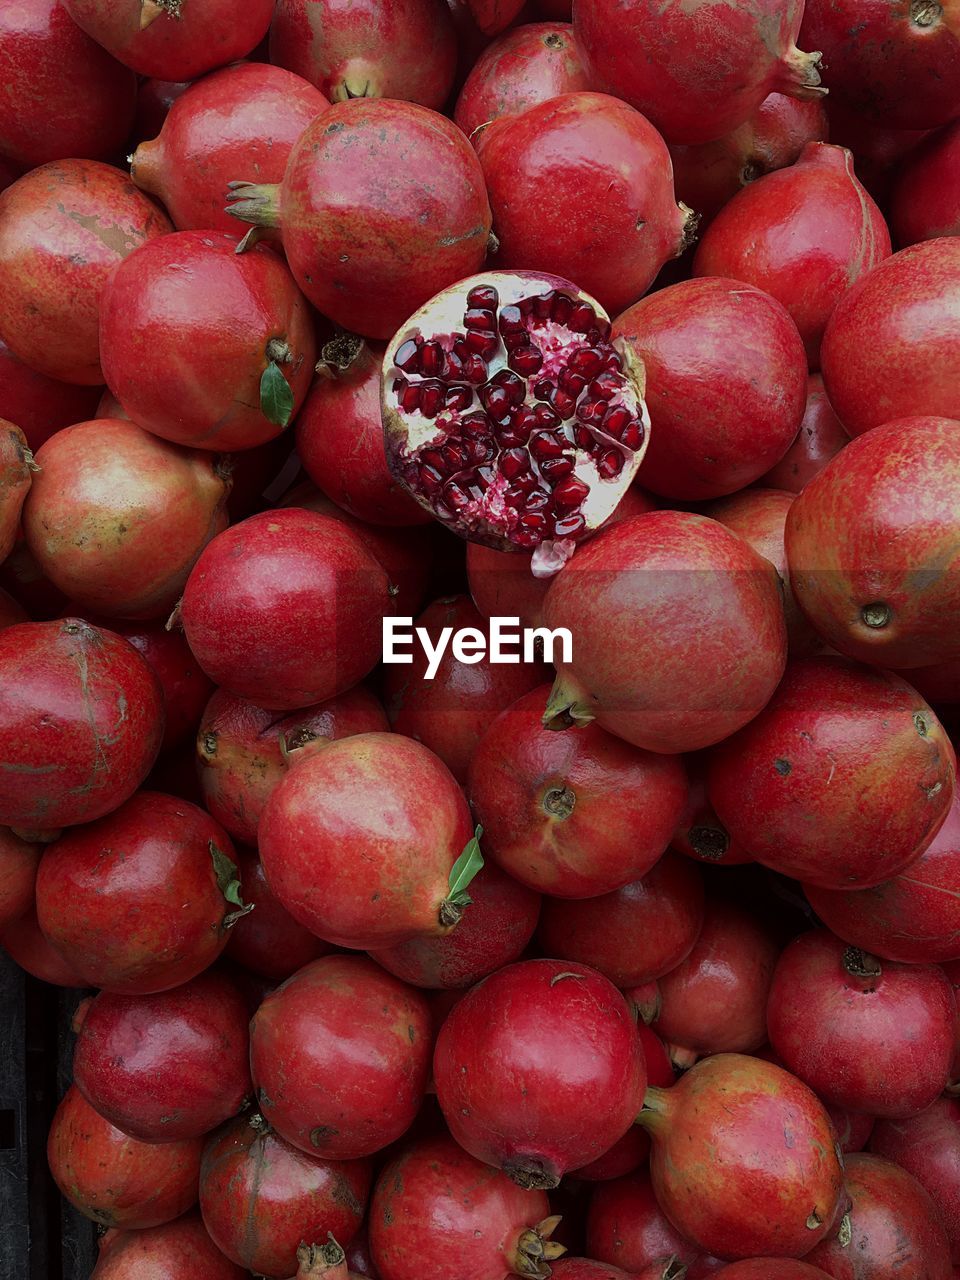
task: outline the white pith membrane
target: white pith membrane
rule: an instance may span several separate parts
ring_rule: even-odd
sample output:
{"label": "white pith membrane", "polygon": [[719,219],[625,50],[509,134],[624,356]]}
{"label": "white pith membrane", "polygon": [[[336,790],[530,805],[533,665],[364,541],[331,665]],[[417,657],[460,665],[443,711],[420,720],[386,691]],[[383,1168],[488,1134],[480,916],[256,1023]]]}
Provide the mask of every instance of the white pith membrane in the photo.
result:
{"label": "white pith membrane", "polygon": [[[648,442],[650,421],[643,399],[643,366],[625,345],[610,343],[609,322],[599,305],[570,282],[551,276],[488,273],[467,279],[426,304],[394,337],[384,358],[383,399],[387,452],[393,472],[424,508],[472,541],[535,552],[535,571],[556,572],[572,552],[574,545],[611,516],[637,471]],[[498,296],[496,309],[481,292],[492,288]],[[461,367],[450,368],[450,352]]]}

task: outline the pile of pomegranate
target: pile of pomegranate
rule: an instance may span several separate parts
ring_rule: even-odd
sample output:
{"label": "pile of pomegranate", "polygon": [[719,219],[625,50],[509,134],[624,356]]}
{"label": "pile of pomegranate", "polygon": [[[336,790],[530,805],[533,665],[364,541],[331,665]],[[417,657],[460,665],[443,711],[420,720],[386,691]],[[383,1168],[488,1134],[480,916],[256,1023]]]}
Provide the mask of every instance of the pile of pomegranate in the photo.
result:
{"label": "pile of pomegranate", "polygon": [[956,1280],[960,1275],[960,793],[953,739],[960,731],[960,18],[950,5],[859,0],[373,0],[7,0],[0,15],[0,946],[33,980],[77,991],[72,1080],[49,1126],[48,1170],[64,1198],[102,1229],[93,1280],[705,1280]]}

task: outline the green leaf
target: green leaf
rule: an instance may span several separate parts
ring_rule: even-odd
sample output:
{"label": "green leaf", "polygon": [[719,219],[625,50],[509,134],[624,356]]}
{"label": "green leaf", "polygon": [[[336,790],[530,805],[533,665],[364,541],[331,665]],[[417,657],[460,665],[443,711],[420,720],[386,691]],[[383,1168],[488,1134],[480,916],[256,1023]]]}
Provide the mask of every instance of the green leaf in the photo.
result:
{"label": "green leaf", "polygon": [[226,902],[236,907],[235,911],[226,913],[220,926],[223,931],[230,929],[239,919],[253,910],[254,904],[244,904],[241,894],[241,886],[237,866],[227,854],[217,846],[214,841],[209,841],[209,851],[212,859],[218,886]]}
{"label": "green leaf", "polygon": [[264,371],[260,383],[260,406],[265,417],[274,424],[283,428],[287,426],[292,415],[294,402],[293,393],[279,365],[275,360],[271,360]]}
{"label": "green leaf", "polygon": [[447,901],[460,906],[467,906],[472,901],[466,891],[471,882],[483,867],[484,862],[479,843],[483,828],[477,825],[473,839],[469,841],[451,869],[448,882],[449,889]]}

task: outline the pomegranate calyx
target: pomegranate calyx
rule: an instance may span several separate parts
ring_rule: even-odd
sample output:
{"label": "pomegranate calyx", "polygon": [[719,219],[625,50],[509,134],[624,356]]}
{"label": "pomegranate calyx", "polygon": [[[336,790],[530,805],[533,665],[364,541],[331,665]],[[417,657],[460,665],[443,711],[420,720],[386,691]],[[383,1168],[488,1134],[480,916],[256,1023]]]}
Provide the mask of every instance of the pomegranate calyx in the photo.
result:
{"label": "pomegranate calyx", "polygon": [[560,1184],[561,1178],[560,1174],[539,1157],[520,1155],[503,1165],[503,1172],[514,1182],[524,1190],[535,1190],[548,1191],[554,1189]]}
{"label": "pomegranate calyx", "polygon": [[477,826],[473,836],[455,862],[449,874],[447,895],[441,904],[439,912],[440,925],[447,929],[452,929],[460,920],[466,907],[473,902],[467,890],[470,884],[485,864],[479,843],[483,827]]}
{"label": "pomegranate calyx", "polygon": [[729,834],[721,827],[696,826],[691,828],[688,834],[688,840],[698,857],[708,862],[718,862],[722,860],[728,849],[730,843]]}
{"label": "pomegranate calyx", "polygon": [[699,1055],[695,1050],[679,1045],[668,1043],[665,1046],[671,1064],[678,1073],[685,1072],[694,1066],[699,1059]]}
{"label": "pomegranate calyx", "polygon": [[298,1280],[304,1280],[308,1277],[312,1280],[346,1280],[348,1273],[346,1269],[346,1254],[330,1232],[328,1243],[321,1245],[311,1245],[301,1244],[296,1252],[299,1269],[297,1274]]}
{"label": "pomegranate calyx", "polygon": [[678,206],[683,216],[679,244],[674,257],[679,257],[696,242],[702,215],[682,201],[678,201]]}
{"label": "pomegranate calyx", "polygon": [[253,903],[245,904],[242,899],[241,888],[237,866],[230,857],[211,840],[209,844],[209,850],[213,864],[218,886],[226,902],[235,906],[237,910],[225,914],[220,926],[221,934],[232,928],[240,918],[248,914],[255,908]]}
{"label": "pomegranate calyx", "polygon": [[859,948],[851,946],[844,951],[842,961],[844,969],[850,976],[871,980],[878,978],[882,975],[882,966],[877,958]]}
{"label": "pomegranate calyx", "polygon": [[595,719],[595,715],[577,693],[568,689],[559,676],[551,692],[542,719],[544,727],[551,730],[561,731],[574,727],[582,727]]}
{"label": "pomegranate calyx", "polygon": [[320,376],[334,379],[339,375],[359,369],[361,362],[365,363],[373,357],[365,340],[360,336],[343,329],[322,346],[314,371]]}
{"label": "pomegranate calyx", "polygon": [[[227,203],[224,211],[238,219],[252,224],[254,228],[276,228],[280,226],[279,184],[259,184],[247,181],[232,181],[228,183]],[[237,247],[237,253],[247,246],[248,236],[244,238]]]}
{"label": "pomegranate calyx", "polygon": [[688,1267],[678,1256],[674,1255],[666,1261],[664,1270],[660,1280],[682,1280],[687,1275]]}
{"label": "pomegranate calyx", "polygon": [[156,20],[164,14],[176,19],[180,19],[182,15],[182,6],[183,0],[142,0],[139,21],[139,30],[144,31]]}
{"label": "pomegranate calyx", "polygon": [[777,79],[772,89],[799,100],[814,100],[827,95],[829,89],[821,83],[820,68],[823,56],[819,51],[804,52],[793,46],[780,60]]}
{"label": "pomegranate calyx", "polygon": [[561,1257],[566,1251],[566,1247],[549,1239],[561,1221],[560,1215],[554,1215],[543,1220],[534,1227],[528,1228],[521,1232],[514,1255],[508,1259],[515,1274],[531,1278],[531,1280],[543,1280],[552,1274],[548,1263]]}

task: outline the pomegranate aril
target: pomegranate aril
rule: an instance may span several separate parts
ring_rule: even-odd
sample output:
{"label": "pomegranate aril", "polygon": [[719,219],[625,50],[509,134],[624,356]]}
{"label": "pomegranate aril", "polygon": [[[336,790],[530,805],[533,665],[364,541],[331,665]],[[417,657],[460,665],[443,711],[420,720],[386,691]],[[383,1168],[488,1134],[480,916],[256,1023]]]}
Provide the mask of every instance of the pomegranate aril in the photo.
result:
{"label": "pomegranate aril", "polygon": [[537,424],[537,415],[531,407],[522,404],[511,413],[511,431],[523,440],[527,439]]}
{"label": "pomegranate aril", "polygon": [[621,442],[628,448],[635,451],[640,448],[644,438],[644,429],[641,423],[632,420],[623,430],[620,437]]}
{"label": "pomegranate aril", "polygon": [[586,523],[584,516],[578,511],[574,511],[558,518],[554,524],[553,537],[558,538],[575,537],[585,529]]}
{"label": "pomegranate aril", "polygon": [[480,488],[481,492],[485,491],[494,480],[496,473],[494,467],[485,464],[477,469],[473,482]]}
{"label": "pomegranate aril", "polygon": [[443,488],[443,498],[451,509],[455,511],[461,509],[467,505],[471,500],[469,496],[460,485],[450,480]]}
{"label": "pomegranate aril", "polygon": [[[561,419],[557,413],[547,404],[540,403],[534,406],[534,410],[536,425],[542,429],[552,429],[561,425]],[[547,384],[548,390],[552,389],[551,384]]]}
{"label": "pomegranate aril", "polygon": [[532,436],[529,443],[529,450],[536,461],[541,462],[547,459],[560,457],[563,453],[563,442],[555,435],[545,432],[541,432]]}
{"label": "pomegranate aril", "polygon": [[524,445],[525,441],[508,426],[496,427],[494,434],[502,450],[506,450],[520,447]]}
{"label": "pomegranate aril", "polygon": [[570,455],[564,455],[544,460],[540,466],[540,473],[552,486],[574,471],[574,458]]}
{"label": "pomegranate aril", "polygon": [[516,477],[529,471],[530,467],[530,459],[525,449],[513,448],[502,453],[499,461],[501,473],[510,481],[514,480]]}
{"label": "pomegranate aril", "polygon": [[632,416],[629,410],[620,404],[606,410],[602,420],[603,429],[610,435],[619,438],[621,432],[632,420]]}
{"label": "pomegranate aril", "polygon": [[422,464],[440,473],[448,473],[455,469],[449,466],[445,459],[442,451],[435,449],[426,449],[420,456],[420,460]]}
{"label": "pomegranate aril", "polygon": [[557,293],[551,311],[551,319],[558,324],[567,325],[573,313],[575,305],[573,300],[567,295],[563,293]]}
{"label": "pomegranate aril", "polygon": [[446,369],[446,355],[440,343],[435,341],[430,341],[425,343],[421,351],[421,363],[422,373],[429,377],[441,377]]}
{"label": "pomegranate aril", "polygon": [[461,411],[469,408],[473,401],[473,389],[468,386],[452,386],[447,389],[444,403],[446,408],[457,411]]}
{"label": "pomegranate aril", "polygon": [[550,290],[533,299],[533,314],[540,319],[548,319],[552,317],[553,304],[556,297],[555,291]]}
{"label": "pomegranate aril", "polygon": [[531,471],[517,477],[513,482],[504,492],[504,498],[511,506],[524,506],[528,495],[538,487],[536,477]]}
{"label": "pomegranate aril", "polygon": [[493,458],[497,451],[490,436],[483,439],[470,440],[464,443],[467,462],[472,465],[479,465]]}
{"label": "pomegranate aril", "polygon": [[604,452],[598,460],[597,467],[599,475],[605,479],[615,478],[622,470],[624,463],[623,455],[618,450],[610,449]]}
{"label": "pomegranate aril", "polygon": [[496,325],[496,315],[491,309],[475,308],[466,311],[463,317],[463,324],[468,331],[491,331]]}
{"label": "pomegranate aril", "polygon": [[604,421],[607,410],[607,402],[601,399],[584,398],[577,406],[576,416],[579,421],[599,428]]}
{"label": "pomegranate aril", "polygon": [[501,335],[504,346],[508,353],[529,345],[529,338],[525,330],[521,330],[517,332],[507,333]]}
{"label": "pomegranate aril", "polygon": [[454,473],[460,471],[466,463],[466,450],[460,443],[448,442],[443,448],[441,452],[442,464],[448,473]]}
{"label": "pomegranate aril", "polygon": [[573,372],[589,379],[599,373],[603,367],[603,357],[601,352],[591,347],[585,347],[575,350],[570,356],[568,362],[568,369]]}
{"label": "pomegranate aril", "polygon": [[463,375],[469,383],[476,385],[486,381],[488,371],[485,361],[481,355],[471,352],[463,359]]}
{"label": "pomegranate aril", "polygon": [[525,344],[510,352],[508,358],[510,368],[527,377],[531,376],[539,372],[543,364],[543,356],[539,348],[531,344]]}
{"label": "pomegranate aril", "polygon": [[407,373],[416,373],[420,371],[420,347],[415,339],[406,340],[398,349],[395,358],[395,365]]}
{"label": "pomegranate aril", "polygon": [[420,485],[425,493],[429,495],[438,491],[443,480],[442,474],[435,468],[423,464],[419,469],[418,477]]}
{"label": "pomegranate aril", "polygon": [[536,512],[542,510],[550,505],[550,495],[543,489],[537,487],[529,491],[527,495],[524,506],[526,511],[531,512]]}
{"label": "pomegranate aril", "polygon": [[583,375],[573,372],[569,368],[562,371],[558,380],[558,385],[566,392],[575,397],[579,396],[587,385],[587,380]]}
{"label": "pomegranate aril", "polygon": [[518,521],[518,527],[526,532],[541,534],[545,532],[547,528],[547,517],[541,513],[536,511],[525,511],[520,517]]}
{"label": "pomegranate aril", "polygon": [[588,427],[580,425],[575,428],[574,435],[575,442],[578,447],[590,451],[595,442],[594,437],[591,431]]}
{"label": "pomegranate aril", "polygon": [[463,377],[463,363],[460,357],[452,350],[446,353],[446,376],[450,379],[457,380]]}
{"label": "pomegranate aril", "polygon": [[565,420],[573,415],[576,405],[576,398],[559,387],[553,387],[548,398],[550,406]]}
{"label": "pomegranate aril", "polygon": [[622,371],[622,361],[620,355],[615,350],[611,349],[604,359],[604,368],[613,371]]}
{"label": "pomegranate aril", "polygon": [[450,508],[444,504],[441,497],[438,497],[433,500],[433,508],[438,518],[444,521],[449,521],[453,519],[453,513]]}
{"label": "pomegranate aril", "polygon": [[589,486],[576,476],[570,476],[560,482],[553,491],[553,500],[558,506],[574,508],[579,507],[589,492]]}
{"label": "pomegranate aril", "polygon": [[509,393],[513,406],[518,406],[523,403],[526,393],[526,384],[523,379],[509,369],[504,369],[497,372],[491,380],[491,382],[505,389]]}
{"label": "pomegranate aril", "polygon": [[495,286],[485,285],[476,285],[467,294],[467,303],[469,308],[481,308],[496,311],[499,301],[499,294]]}
{"label": "pomegranate aril", "polygon": [[471,330],[466,335],[465,342],[469,351],[487,358],[496,353],[500,341],[494,332],[487,330]]}
{"label": "pomegranate aril", "polygon": [[523,322],[523,317],[519,307],[509,305],[502,308],[499,314],[499,331],[504,335],[526,334]]}
{"label": "pomegranate aril", "polygon": [[509,419],[509,415],[512,405],[510,393],[506,388],[496,385],[488,384],[479,391],[480,399],[490,417],[497,423],[506,423]]}
{"label": "pomegranate aril", "polygon": [[435,418],[443,404],[445,396],[445,387],[438,381],[425,381],[419,385],[420,395],[420,412],[429,419]]}
{"label": "pomegranate aril", "polygon": [[596,326],[597,319],[595,311],[591,305],[581,300],[572,309],[572,313],[565,322],[568,328],[575,332],[585,333]]}
{"label": "pomegranate aril", "polygon": [[401,389],[399,393],[399,407],[405,412],[410,413],[419,409],[421,401],[421,386],[418,384],[406,384]]}
{"label": "pomegranate aril", "polygon": [[459,428],[462,434],[472,439],[486,438],[489,434],[490,427],[486,417],[479,413],[474,413],[464,417],[459,424]]}
{"label": "pomegranate aril", "polygon": [[622,388],[623,380],[612,371],[606,369],[589,384],[589,394],[609,401]]}

